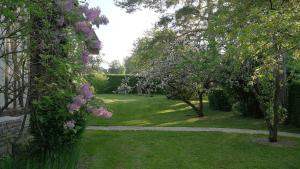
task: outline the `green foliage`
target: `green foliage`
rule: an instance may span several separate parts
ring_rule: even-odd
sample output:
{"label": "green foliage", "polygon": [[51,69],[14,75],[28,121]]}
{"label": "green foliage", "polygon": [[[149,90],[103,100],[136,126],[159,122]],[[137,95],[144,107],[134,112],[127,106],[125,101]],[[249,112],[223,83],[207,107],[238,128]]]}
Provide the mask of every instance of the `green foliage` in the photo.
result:
{"label": "green foliage", "polygon": [[77,169],[78,167],[79,160],[80,156],[80,149],[78,144],[70,146],[62,147],[61,147],[59,151],[55,152],[49,152],[45,154],[40,154],[37,156],[33,156],[30,154],[19,154],[16,158],[12,158],[8,157],[3,159],[0,159],[0,168],[3,169]]}
{"label": "green foliage", "polygon": [[254,98],[256,97],[248,97],[243,100],[239,100],[234,106],[236,110],[242,114],[242,116],[246,117],[250,117],[259,118],[263,117],[263,111],[262,113],[259,107],[259,103],[257,99]]}
{"label": "green foliage", "polygon": [[299,109],[300,101],[300,82],[298,81],[294,81],[296,82],[292,82],[289,86],[289,96],[288,113],[288,122],[292,124],[300,127],[300,107]]}
{"label": "green foliage", "polygon": [[[121,84],[123,79],[127,78],[125,77],[130,77],[129,80],[129,86],[134,87],[136,86],[137,81],[135,77],[131,75],[119,74],[109,74],[107,75],[106,75],[108,79],[104,88],[103,89],[98,89],[95,87],[97,92],[99,90],[101,94],[102,93],[112,93],[118,89],[118,88]],[[132,92],[136,92],[135,90]]]}
{"label": "green foliage", "polygon": [[[35,112],[31,114],[30,123],[30,129],[31,133],[34,137],[34,140],[32,142],[33,145],[31,151],[35,152],[47,152],[56,151],[65,146],[75,143],[77,139],[85,128],[86,113],[81,107],[81,110],[72,114],[68,111],[67,106],[71,101],[70,99],[70,95],[64,91],[57,91],[52,95],[48,96],[44,96],[38,101],[34,102],[34,110]],[[72,120],[76,122],[74,128],[69,128],[65,126],[66,122]]]}
{"label": "green foliage", "polygon": [[226,111],[230,111],[232,107],[231,99],[227,93],[222,89],[212,89],[209,94],[208,96],[209,100],[209,105],[211,109],[215,110]]}
{"label": "green foliage", "polygon": [[108,81],[106,86],[104,90],[103,89],[103,93],[113,93],[113,91],[116,91],[118,87],[119,87],[122,82],[123,78],[124,80],[127,75],[123,74],[108,74],[107,77],[108,77]]}
{"label": "green foliage", "polygon": [[109,79],[104,73],[94,72],[95,73],[91,73],[87,75],[86,74],[86,78],[91,84],[94,88],[96,93],[100,94],[105,92],[106,87],[108,86],[108,81],[109,83],[108,79]]}
{"label": "green foliage", "polygon": [[109,65],[108,72],[108,73],[113,74],[124,74],[125,72],[125,67],[117,60],[112,61]]}

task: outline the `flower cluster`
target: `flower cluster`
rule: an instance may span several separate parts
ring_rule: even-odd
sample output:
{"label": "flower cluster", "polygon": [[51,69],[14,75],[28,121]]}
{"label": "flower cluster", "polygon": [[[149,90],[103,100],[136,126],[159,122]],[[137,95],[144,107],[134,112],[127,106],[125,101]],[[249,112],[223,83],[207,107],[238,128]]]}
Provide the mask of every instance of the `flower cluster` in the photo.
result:
{"label": "flower cluster", "polygon": [[85,84],[81,87],[80,91],[80,95],[76,96],[72,99],[72,104],[71,102],[68,106],[68,109],[70,113],[73,113],[80,110],[80,108],[86,104],[88,100],[92,98],[93,96],[93,95],[90,89],[90,85],[89,84]]}
{"label": "flower cluster", "polygon": [[64,124],[64,128],[68,129],[72,129],[76,127],[75,126],[76,122],[73,120],[68,120],[70,121],[66,121]]}
{"label": "flower cluster", "polygon": [[102,108],[92,108],[88,110],[88,111],[98,117],[101,117],[108,118],[112,117],[112,113],[101,107]]}
{"label": "flower cluster", "polygon": [[84,65],[87,65],[88,64],[90,59],[89,54],[90,53],[86,50],[84,50],[82,54],[82,58]]}
{"label": "flower cluster", "polygon": [[85,21],[79,21],[81,22],[77,22],[75,25],[76,31],[79,32],[83,33],[86,39],[91,39],[94,35],[94,33],[91,27],[90,23],[89,23]]}
{"label": "flower cluster", "polygon": [[83,85],[82,86],[80,90],[80,94],[87,100],[91,99],[93,97],[93,93],[92,93],[90,85],[88,83]]}
{"label": "flower cluster", "polygon": [[100,25],[104,25],[108,23],[109,22],[107,18],[104,16],[99,16],[101,17],[97,17],[93,22],[94,26],[95,24],[98,29],[100,26]]}
{"label": "flower cluster", "polygon": [[90,47],[93,49],[101,49],[101,42],[98,40],[92,40],[90,43]]}
{"label": "flower cluster", "polygon": [[73,0],[56,0],[55,3],[63,10],[61,11],[69,12],[74,9],[75,5],[75,1]]}

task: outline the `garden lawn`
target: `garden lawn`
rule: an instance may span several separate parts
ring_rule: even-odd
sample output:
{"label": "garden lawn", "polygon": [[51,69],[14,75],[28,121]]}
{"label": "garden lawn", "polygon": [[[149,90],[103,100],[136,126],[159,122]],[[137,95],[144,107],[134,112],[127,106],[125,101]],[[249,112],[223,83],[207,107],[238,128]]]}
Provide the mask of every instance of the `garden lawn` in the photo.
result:
{"label": "garden lawn", "polygon": [[[204,99],[204,111],[205,117],[200,118],[196,116],[196,113],[188,106],[184,103],[180,101],[169,100],[164,96],[156,96],[152,97],[132,95],[121,95],[107,94],[105,95],[97,95],[95,99],[102,99],[109,110],[113,112],[113,117],[109,119],[103,119],[92,116],[89,116],[88,125],[115,126],[166,126],[170,127],[174,126],[197,127],[211,127],[251,129],[266,129],[266,127],[263,119],[244,118],[237,112],[226,112],[210,110],[208,105],[208,101]],[[300,133],[300,129],[295,127],[281,126],[281,131],[295,132]]]}
{"label": "garden lawn", "polygon": [[87,169],[222,169],[299,169],[300,163],[300,139],[280,138],[281,141],[288,141],[287,147],[274,146],[261,144],[254,141],[258,138],[266,136],[260,136],[233,134],[229,134],[213,132],[205,133],[179,132],[140,132],[93,131],[89,131],[84,134],[83,142],[82,165]]}

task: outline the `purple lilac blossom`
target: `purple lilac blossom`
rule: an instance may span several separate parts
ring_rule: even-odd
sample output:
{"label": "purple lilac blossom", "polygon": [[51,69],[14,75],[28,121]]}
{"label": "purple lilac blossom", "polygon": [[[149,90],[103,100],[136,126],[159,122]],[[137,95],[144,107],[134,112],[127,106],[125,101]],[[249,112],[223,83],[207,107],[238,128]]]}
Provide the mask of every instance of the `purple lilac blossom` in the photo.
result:
{"label": "purple lilac blossom", "polygon": [[86,12],[89,8],[89,4],[87,3],[84,4],[79,6],[80,13],[81,11],[84,15]]}
{"label": "purple lilac blossom", "polygon": [[65,128],[72,129],[75,127],[76,122],[73,120],[72,120],[65,122],[64,125]]}
{"label": "purple lilac blossom", "polygon": [[64,3],[64,9],[67,11],[71,11],[74,7],[74,0],[65,0]]}
{"label": "purple lilac blossom", "polygon": [[99,7],[95,8],[89,8],[84,11],[85,15],[87,20],[92,22],[100,15],[101,11]]}
{"label": "purple lilac blossom", "polygon": [[76,31],[78,32],[82,32],[85,36],[87,39],[91,39],[94,35],[94,33],[90,26],[88,22],[82,21],[81,22],[77,22],[75,26],[76,26]]}
{"label": "purple lilac blossom", "polygon": [[101,117],[108,118],[112,117],[112,113],[101,107],[102,108],[97,108],[89,109],[88,111],[98,117]]}
{"label": "purple lilac blossom", "polygon": [[82,59],[84,64],[87,65],[89,62],[89,58],[90,60],[89,56],[89,52],[86,50],[84,50],[82,54]]}
{"label": "purple lilac blossom", "polygon": [[108,24],[109,21],[108,20],[105,16],[100,16],[96,18],[93,22],[94,26],[95,24],[98,29],[100,26],[100,25],[104,25]]}
{"label": "purple lilac blossom", "polygon": [[81,95],[85,97],[84,98],[88,100],[92,98],[93,96],[92,91],[91,93],[90,85],[89,84],[85,84],[81,87],[80,91]]}
{"label": "purple lilac blossom", "polygon": [[81,107],[82,106],[86,104],[87,102],[87,100],[83,97],[85,96],[79,95],[73,98],[73,103],[71,104],[75,104]]}
{"label": "purple lilac blossom", "polygon": [[98,40],[92,40],[90,43],[90,47],[93,49],[101,49],[101,42]]}
{"label": "purple lilac blossom", "polygon": [[68,105],[68,109],[70,113],[74,113],[74,112],[79,110],[81,106],[77,104],[72,103]]}

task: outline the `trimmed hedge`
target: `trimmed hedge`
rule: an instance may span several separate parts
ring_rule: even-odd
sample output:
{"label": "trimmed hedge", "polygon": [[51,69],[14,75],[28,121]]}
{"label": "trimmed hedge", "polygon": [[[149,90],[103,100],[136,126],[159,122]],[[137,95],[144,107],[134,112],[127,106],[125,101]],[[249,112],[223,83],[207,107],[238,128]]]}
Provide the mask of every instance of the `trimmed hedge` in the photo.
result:
{"label": "trimmed hedge", "polygon": [[[124,78],[129,77],[129,83],[128,85],[132,87],[134,87],[136,85],[137,81],[136,77],[132,75],[120,74],[109,74],[107,75],[108,79],[108,83],[103,93],[113,93],[113,91],[116,91],[121,84],[123,79],[126,79]],[[136,93],[136,92],[135,88],[132,92],[132,93]]]}
{"label": "trimmed hedge", "polygon": [[[129,86],[133,87],[133,89],[130,93],[134,94],[138,94],[137,93],[136,85],[139,79],[139,78],[133,75],[129,74],[110,74],[96,73],[92,73],[88,75],[87,74],[86,78],[92,85],[94,87],[97,94],[112,94],[114,90],[115,92],[121,84],[123,79],[124,79],[127,77],[129,77]],[[164,94],[164,92],[160,89],[151,94]]]}
{"label": "trimmed hedge", "polygon": [[104,73],[100,73],[96,72],[97,73],[93,73],[86,75],[86,78],[91,84],[94,88],[96,93],[100,94],[105,92],[105,90],[108,84],[108,78]]}
{"label": "trimmed hedge", "polygon": [[209,104],[210,108],[214,110],[227,111],[231,111],[232,105],[229,95],[222,89],[215,89],[211,90],[208,96],[209,100]]}
{"label": "trimmed hedge", "polygon": [[289,123],[294,125],[300,127],[300,82],[293,82],[289,84],[289,94],[288,111],[288,121]]}

